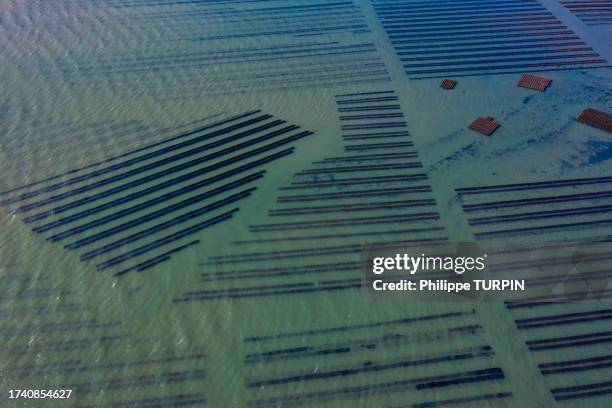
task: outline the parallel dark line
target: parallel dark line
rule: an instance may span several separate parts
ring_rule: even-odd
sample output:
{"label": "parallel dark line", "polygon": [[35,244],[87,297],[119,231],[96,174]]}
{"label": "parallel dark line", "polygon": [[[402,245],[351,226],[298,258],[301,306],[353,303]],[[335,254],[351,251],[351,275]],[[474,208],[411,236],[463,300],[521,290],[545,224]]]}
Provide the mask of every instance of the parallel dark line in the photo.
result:
{"label": "parallel dark line", "polygon": [[251,354],[247,354],[244,360],[245,364],[264,363],[278,361],[288,361],[293,359],[310,358],[310,357],[325,356],[328,358],[335,355],[342,355],[353,352],[355,350],[351,347],[346,345],[331,345],[322,348],[318,348],[311,346],[303,346],[290,349],[278,350],[267,352]]}
{"label": "parallel dark line", "polygon": [[316,194],[302,195],[280,196],[277,198],[277,202],[310,201],[342,198],[349,197],[365,197],[370,196],[391,195],[415,193],[431,192],[431,186],[415,186],[415,187],[384,189],[373,189],[357,191],[349,191],[336,193]]}
{"label": "parallel dark line", "polygon": [[313,164],[317,164],[336,163],[341,162],[364,161],[377,161],[397,159],[412,158],[418,157],[418,153],[415,151],[411,151],[403,153],[379,154],[373,154],[353,156],[338,157],[326,158],[324,160],[320,161],[313,162]]}
{"label": "parallel dark line", "polygon": [[[240,14],[263,13],[268,14],[274,12],[293,12],[298,10],[311,9],[330,9],[347,7],[356,7],[352,1],[348,1],[346,2],[322,3],[276,7],[261,7],[253,9],[220,9],[209,11],[218,14]],[[143,6],[166,4],[185,4],[210,3],[210,0],[190,0],[178,1],[159,1],[152,3],[149,0],[139,4]],[[127,3],[131,5],[135,3]]]}
{"label": "parallel dark line", "polygon": [[303,229],[324,227],[329,228],[343,226],[365,225],[410,222],[428,220],[435,220],[439,219],[439,214],[435,212],[412,214],[407,214],[395,216],[365,217],[334,219],[319,221],[308,221],[285,223],[275,223],[256,225],[252,225],[249,227],[253,232],[291,229]]}
{"label": "parallel dark line", "polygon": [[551,218],[586,215],[595,214],[604,212],[604,213],[612,211],[612,205],[606,205],[602,206],[598,206],[574,208],[557,210],[540,211],[534,212],[509,214],[507,215],[482,217],[468,219],[468,223],[471,225],[483,225],[495,223],[512,222],[531,220],[538,220]]}
{"label": "parallel dark line", "polygon": [[540,182],[509,184],[490,186],[473,187],[463,188],[458,188],[454,190],[460,195],[477,194],[483,194],[495,192],[499,192],[536,189],[545,188],[552,188],[568,186],[588,185],[592,185],[612,183],[612,177],[597,177],[593,178],[588,178],[565,180],[560,180]]}
{"label": "parallel dark line", "polygon": [[338,111],[342,113],[355,112],[373,111],[392,110],[400,110],[401,108],[399,104],[395,104],[391,105],[378,105],[370,106],[354,107],[348,108],[346,107],[342,108],[338,108]]}
{"label": "parallel dark line", "polygon": [[350,172],[373,171],[382,171],[396,169],[419,168],[423,168],[422,163],[418,162],[410,162],[408,163],[396,164],[380,165],[358,166],[346,167],[324,168],[305,170],[295,174],[300,175],[319,174],[342,173]]}
{"label": "parallel dark line", "polygon": [[[162,263],[169,261],[172,257],[168,255],[162,255],[150,259],[141,263],[137,266],[136,270],[140,272],[154,267]],[[174,249],[183,249],[184,245],[180,247]],[[199,242],[199,240],[195,240],[197,241],[193,241],[194,244]],[[117,277],[117,274],[112,275]]]}
{"label": "parallel dark line", "polygon": [[252,277],[282,276],[285,275],[294,275],[314,273],[320,273],[351,270],[356,270],[363,266],[361,262],[341,262],[340,263],[320,264],[314,264],[303,266],[296,266],[292,268],[284,267],[265,268],[253,269],[247,269],[232,271],[218,272],[202,273],[202,280],[206,281],[227,280],[240,279]]}
{"label": "parallel dark line", "polygon": [[[320,355],[350,352],[365,352],[386,347],[399,347],[411,343],[437,341],[445,341],[456,335],[482,335],[482,325],[474,324],[466,324],[468,325],[452,326],[434,330],[399,332],[388,333],[383,331],[375,334],[374,337],[365,337],[358,335],[353,338],[338,341],[334,340],[320,344],[290,346],[283,344],[274,349],[247,353],[243,361],[247,364],[267,362],[271,361],[314,357]],[[263,340],[272,340],[279,339],[279,336],[270,336]],[[388,330],[383,326],[374,329]],[[403,330],[402,326],[393,330]],[[260,351],[260,346],[255,349]]]}
{"label": "parallel dark line", "polygon": [[96,270],[104,270],[153,250],[160,247],[176,241],[183,238],[224,221],[230,219],[232,216],[238,209],[234,209],[220,215],[194,225],[148,244],[131,250],[123,254],[96,265]]}
{"label": "parallel dark line", "polygon": [[[599,57],[597,53],[583,54],[557,55],[541,55],[546,53],[543,52],[536,57],[514,58],[497,58],[493,60],[448,61],[441,59],[435,64],[430,63],[422,64],[403,64],[404,68],[409,69],[413,73],[412,68],[423,68],[441,66],[452,66],[473,64],[476,68],[479,64],[496,63],[516,62],[525,61],[529,61],[527,62],[542,60],[546,61],[558,59],[575,59]],[[461,69],[459,68],[451,68],[454,69]]]}
{"label": "parallel dark line", "polygon": [[[259,172],[224,185],[220,187],[210,190],[163,208],[144,215],[140,217],[87,237],[81,239],[69,244],[65,245],[65,249],[73,250],[79,248],[133,227],[179,210],[207,199],[226,192],[249,183],[262,177],[262,173]],[[138,210],[150,207],[152,203],[146,202],[137,206]],[[161,196],[154,200],[156,203],[165,201]],[[146,203],[146,207],[142,206]],[[216,207],[212,206],[211,209]]]}
{"label": "parallel dark line", "polygon": [[[18,208],[14,211],[21,212],[27,211],[37,208],[77,195],[126,179],[150,170],[155,170],[162,166],[203,152],[244,137],[256,134],[260,131],[269,129],[285,122],[279,120],[237,134],[219,141],[204,145],[145,165],[131,170],[127,172],[110,177],[79,188],[50,197],[43,200],[25,205]],[[299,128],[299,127],[291,125],[266,134],[239,144],[234,145],[213,153],[193,159],[188,162],[182,163],[173,167],[163,170],[164,174],[170,174],[210,160],[215,159],[268,139]],[[65,206],[47,212],[53,213],[62,212],[58,209],[65,209]],[[139,182],[137,180],[130,183]],[[132,185],[128,183],[125,185]]]}
{"label": "parallel dark line", "polygon": [[[440,54],[444,56],[455,54],[461,54],[474,52],[528,49],[537,48],[545,50],[551,48],[567,46],[583,46],[587,45],[583,41],[563,42],[557,42],[558,39],[550,40],[556,42],[527,45],[525,44],[514,44],[509,46],[477,47],[472,46],[468,48],[457,47],[437,49],[433,50],[429,49],[421,51],[398,51],[397,54],[401,57],[405,55],[409,56],[428,55],[433,55]],[[397,47],[398,50],[404,47]],[[484,43],[480,45],[488,45]]]}
{"label": "parallel dark line", "polygon": [[[534,55],[543,56],[549,54],[565,53],[579,51],[594,51],[591,47],[577,47],[572,48],[541,49],[528,51],[493,52],[478,54],[468,54],[456,56],[450,55],[440,55],[429,57],[418,56],[411,58],[400,58],[401,62],[420,61],[437,61],[441,64],[446,64],[446,62],[453,62],[449,65],[458,65],[470,63],[481,63],[477,60],[472,60],[475,58],[501,57],[523,55]],[[403,65],[406,67],[411,66],[429,66],[426,64],[414,65]],[[466,62],[458,61],[459,60],[466,60],[470,60]],[[502,59],[498,59],[499,62],[506,61]]]}
{"label": "parallel dark line", "polygon": [[260,239],[237,241],[233,241],[234,244],[251,244],[290,241],[302,241],[322,239],[350,238],[355,237],[380,236],[401,234],[402,235],[429,232],[445,231],[443,227],[432,227],[430,228],[404,229],[398,230],[391,230],[367,232],[358,232],[343,234],[330,234],[310,236],[289,237],[269,239]]}
{"label": "parallel dark line", "polygon": [[[556,399],[569,399],[580,398],[605,394],[612,393],[612,380],[603,382],[564,387],[552,388],[551,392]],[[598,390],[593,392],[587,392],[592,390]]]}
{"label": "parallel dark line", "polygon": [[244,364],[264,363],[297,359],[303,359],[324,356],[332,357],[336,354],[343,355],[350,353],[354,355],[360,353],[375,350],[381,350],[386,347],[401,347],[408,344],[419,342],[432,342],[448,340],[455,336],[476,335],[482,331],[482,325],[466,325],[462,326],[454,326],[439,330],[415,332],[408,332],[410,334],[388,333],[367,338],[356,338],[338,342],[326,343],[322,345],[308,345],[277,349],[266,351],[245,354]]}
{"label": "parallel dark line", "polygon": [[513,229],[491,231],[487,232],[481,232],[473,234],[478,238],[500,235],[504,235],[521,234],[527,232],[542,232],[554,230],[558,230],[578,228],[584,228],[600,226],[610,224],[612,223],[612,219],[605,219],[603,220],[589,221],[564,224],[559,224],[536,227],[529,227]]}
{"label": "parallel dark line", "polygon": [[329,187],[336,186],[385,183],[388,182],[420,181],[427,180],[427,176],[424,174],[417,174],[413,175],[397,175],[391,176],[369,177],[358,178],[340,179],[336,178],[329,180],[297,182],[292,182],[290,186],[281,187],[279,190],[310,189]]}
{"label": "parallel dark line", "polygon": [[[291,259],[296,256],[309,257],[317,257],[344,254],[358,254],[363,252],[362,245],[358,244],[352,245],[345,245],[330,247],[307,248],[297,250],[275,251],[264,252],[252,254],[241,254],[238,256],[225,256],[211,257],[207,264],[216,265],[255,262],[271,260]],[[441,237],[416,239],[391,242],[376,243],[382,247],[383,245],[388,248],[397,248],[409,244],[440,243],[448,241],[447,237],[443,236]]]}
{"label": "parallel dark line", "polygon": [[485,6],[477,5],[473,5],[451,8],[433,7],[429,6],[426,10],[419,10],[416,6],[411,4],[395,8],[392,10],[381,8],[375,8],[378,15],[385,20],[384,22],[392,20],[397,16],[408,17],[413,16],[417,17],[432,16],[438,15],[442,17],[454,15],[468,15],[472,13],[479,14],[489,14],[493,13],[501,15],[512,12],[533,11],[548,11],[539,4],[522,4],[492,5]]}
{"label": "parallel dark line", "polygon": [[[411,147],[415,146],[413,142],[393,142],[391,143],[373,143],[363,144],[347,145],[345,148],[346,151],[354,151],[376,149],[388,149],[386,148],[393,149],[403,147]],[[388,138],[387,134],[381,138]],[[397,136],[407,136],[403,134]]]}
{"label": "parallel dark line", "polygon": [[473,3],[469,2],[461,5],[453,4],[438,4],[434,5],[428,4],[409,3],[399,4],[392,6],[375,6],[377,13],[387,21],[398,16],[420,16],[429,14],[438,11],[440,15],[460,13],[468,13],[471,11],[477,12],[483,10],[500,13],[500,14],[514,11],[514,9],[525,10],[546,10],[541,5],[532,3],[500,3],[496,2],[482,3]]}
{"label": "parallel dark line", "polygon": [[342,121],[366,120],[378,119],[395,118],[403,118],[404,116],[402,112],[395,113],[388,113],[374,114],[352,115],[343,115],[339,116],[339,120]]}
{"label": "parallel dark line", "polygon": [[202,380],[205,378],[205,372],[201,369],[195,370],[179,371],[156,374],[150,374],[131,376],[127,376],[100,381],[94,381],[66,384],[57,387],[63,389],[72,389],[79,393],[91,393],[95,391],[110,390],[131,387],[139,387],[157,384],[172,384],[180,382]]}
{"label": "parallel dark line", "polygon": [[[565,61],[546,63],[534,63],[532,64],[528,63],[517,65],[500,65],[482,66],[466,68],[456,68],[444,70],[440,69],[413,71],[406,71],[409,73],[415,75],[438,74],[442,75],[444,73],[446,74],[472,71],[473,72],[481,72],[500,70],[516,70],[530,68],[549,68],[553,67],[558,68],[565,66],[578,66],[600,64],[605,64],[608,62],[603,59],[591,59],[587,60]],[[429,78],[425,76],[419,76],[418,78]]]}
{"label": "parallel dark line", "polygon": [[[192,172],[128,195],[80,212],[40,226],[33,228],[35,232],[44,232],[56,227],[63,225],[131,201],[159,191],[166,188],[191,179],[206,173],[206,168]],[[293,149],[286,149],[286,150],[270,155],[258,160],[240,166],[212,177],[207,178],[178,189],[158,197],[153,200],[163,200],[163,197],[174,197],[183,193],[188,192],[241,173],[247,170],[258,167],[260,165],[291,153]],[[233,165],[233,160],[228,163]]]}
{"label": "parallel dark line", "polygon": [[605,342],[612,342],[612,331],[607,331],[603,332],[595,332],[584,334],[542,339],[525,341],[530,350],[543,350],[557,348],[571,347],[579,345],[584,345],[597,344],[603,340]]}
{"label": "parallel dark line", "polygon": [[[306,10],[299,13],[294,12],[291,16],[271,14],[267,15],[255,16],[253,18],[239,17],[230,17],[222,16],[219,20],[211,19],[214,14],[206,11],[201,11],[174,13],[169,12],[163,15],[153,15],[153,13],[148,13],[144,15],[131,16],[126,18],[114,18],[112,22],[136,22],[142,24],[149,22],[162,23],[167,23],[174,26],[193,25],[199,23],[205,22],[212,25],[234,24],[235,23],[244,24],[250,22],[256,22],[262,24],[268,22],[278,23],[284,20],[288,19],[294,22],[299,21],[306,23],[314,23],[322,21],[335,20],[341,21],[345,18],[351,18],[357,20],[363,20],[363,17],[356,8],[351,10],[349,7],[343,7],[342,14],[338,13],[320,12],[316,10],[310,11]],[[319,43],[304,44],[313,46],[338,42],[323,42]],[[292,48],[279,46],[280,47],[260,47],[276,49]],[[339,8],[333,11],[340,11]]]}
{"label": "parallel dark line", "polygon": [[[606,279],[610,276],[612,276],[612,269],[602,269],[588,272],[573,273],[570,275],[564,274],[560,274],[536,277],[537,278],[530,278],[526,279],[530,286],[537,286],[557,284],[566,281],[582,281],[589,280]],[[608,259],[612,258],[612,257],[597,257],[596,261]],[[567,265],[577,261],[573,261],[569,261],[560,263]],[[582,262],[587,261],[578,259],[577,262]],[[508,301],[507,304],[512,304],[512,301]]]}
{"label": "parallel dark line", "polygon": [[[82,254],[80,258],[82,261],[89,260],[95,257],[117,249],[140,240],[151,236],[158,232],[165,230],[169,228],[186,222],[235,202],[243,198],[248,197],[255,188],[251,188],[242,192],[238,193],[217,201],[205,206],[173,218],[169,220],[155,225],[122,238],[118,240]],[[145,220],[139,219],[138,224],[146,222]],[[129,227],[122,227],[119,231],[125,230]],[[113,234],[107,233],[105,236],[115,235]],[[129,228],[134,227],[131,224]]]}
{"label": "parallel dark line", "polygon": [[[348,140],[373,139],[382,138],[409,137],[410,133],[406,131],[401,131],[399,132],[379,132],[373,133],[355,134],[343,135],[343,139]],[[406,143],[412,145],[412,142],[408,142]]]}
{"label": "parallel dark line", "polygon": [[407,126],[406,122],[382,122],[378,123],[365,124],[353,125],[342,125],[341,128],[342,131],[353,130],[382,129],[393,128],[402,128]]}
{"label": "parallel dark line", "polygon": [[[393,48],[397,50],[419,50],[417,49],[426,50],[423,52],[428,52],[433,49],[437,49],[441,48],[450,51],[453,49],[461,50],[461,47],[468,47],[488,45],[510,44],[515,47],[517,44],[534,43],[538,43],[554,41],[581,40],[580,38],[574,35],[566,37],[560,37],[556,36],[552,38],[524,38],[504,40],[486,41],[480,41],[472,43],[467,43],[455,44],[451,43],[425,44],[418,44],[409,46],[405,45],[397,45]],[[585,43],[581,41],[581,45]],[[447,47],[453,47],[450,49]],[[439,52],[438,50],[433,52]]]}
{"label": "parallel dark line", "polygon": [[70,171],[41,180],[17,187],[0,193],[0,195],[3,195],[11,193],[15,191],[27,188],[53,180],[91,167],[103,164],[149,149],[186,137],[190,136],[203,131],[255,114],[260,112],[259,110],[255,110],[231,117],[222,121],[218,122],[170,137],[149,145],[112,157],[96,163],[90,164],[85,167],[71,170]]}
{"label": "parallel dark line", "polygon": [[458,27],[481,26],[485,25],[495,27],[500,23],[523,22],[554,21],[554,16],[545,12],[540,13],[532,13],[536,15],[526,16],[520,16],[509,14],[503,14],[504,17],[475,19],[458,19],[451,21],[447,21],[420,23],[416,23],[408,19],[404,20],[400,18],[386,21],[383,25],[386,29],[401,28],[406,27],[408,23],[410,28],[417,28],[454,27]]}
{"label": "parallel dark line", "polygon": [[276,378],[247,381],[247,387],[261,387],[282,385],[291,383],[325,379],[329,378],[342,377],[358,374],[376,372],[430,364],[454,362],[481,357],[491,357],[493,353],[490,346],[483,346],[462,351],[455,354],[444,354],[436,356],[426,357],[421,359],[417,358],[410,358],[385,364],[376,364],[372,363],[365,366],[360,366],[338,370],[320,371],[312,373]]}
{"label": "parallel dark line", "polygon": [[543,375],[548,375],[572,373],[593,370],[597,370],[612,367],[612,356],[600,356],[583,359],[573,360],[554,363],[539,364],[538,367]]}
{"label": "parallel dark line", "polygon": [[[422,13],[411,15],[402,13],[402,21],[410,18],[414,21],[422,22],[428,19],[436,21],[436,16],[440,16],[440,19],[451,18],[470,18],[473,16],[503,16],[509,14],[516,14],[539,13],[544,12],[547,10],[538,6],[539,7],[517,8],[505,10],[498,10],[485,8],[481,9],[465,10],[449,12],[442,12],[439,10],[433,10],[429,13]],[[395,21],[395,17],[388,15],[384,15],[380,12],[376,12],[383,23]]]}
{"label": "parallel dark line", "polygon": [[242,293],[254,291],[264,291],[282,289],[287,289],[310,287],[316,284],[312,282],[301,282],[299,283],[287,283],[283,284],[263,285],[252,287],[242,287],[223,289],[200,290],[198,291],[187,291],[182,294],[185,297],[213,294]]}
{"label": "parallel dark line", "polygon": [[429,38],[411,39],[405,38],[393,39],[392,42],[394,45],[399,44],[415,44],[432,43],[437,44],[444,43],[445,46],[463,46],[472,41],[495,40],[497,43],[500,40],[521,39],[538,37],[542,37],[542,40],[550,41],[552,39],[559,39],[558,35],[569,36],[576,35],[573,31],[566,29],[561,29],[558,31],[553,31],[547,30],[527,33],[521,32],[516,32],[508,34],[498,33],[493,34],[489,33],[474,34],[466,36],[457,36],[450,38]]}
{"label": "parallel dark line", "polygon": [[[128,73],[132,74],[139,73],[143,75],[154,74],[159,71],[178,70],[183,70],[187,69],[198,70],[209,66],[246,64],[261,63],[267,61],[279,62],[279,58],[275,56],[252,59],[246,59],[235,61],[212,62],[188,61],[184,63],[177,63],[170,65],[159,66],[144,65],[141,67],[129,67],[122,69],[111,69],[94,71],[87,73],[80,73],[79,76],[88,75],[102,75],[124,73]],[[346,50],[312,53],[286,56],[282,60],[289,60],[304,59],[311,60],[315,57],[333,57],[360,54],[371,54],[376,52],[376,48],[371,44],[345,46]],[[267,73],[249,77],[252,79],[263,78],[267,79],[264,84],[269,84],[271,80],[289,76],[295,72],[295,70],[286,70],[288,71],[273,72],[267,71]],[[213,82],[224,81],[237,81],[245,78],[230,72],[230,76],[224,76],[213,78]],[[355,76],[363,76],[369,72],[356,73],[355,72],[339,74],[344,78]],[[339,76],[325,76],[319,75],[315,78],[310,78],[306,80],[339,78]],[[286,84],[300,81],[284,79],[282,82]],[[373,73],[383,74],[387,73],[386,69],[375,71]],[[319,65],[323,63],[319,62],[317,63],[307,63],[301,65]],[[371,63],[370,65],[383,66],[383,63]],[[345,67],[337,65],[337,70],[341,70]],[[308,74],[310,71],[303,71],[302,74]],[[71,73],[64,73],[65,76]],[[369,59],[371,61],[373,57]]]}
{"label": "parallel dark line", "polygon": [[612,319],[612,311],[596,311],[594,312],[587,312],[571,314],[566,317],[555,316],[555,318],[544,321],[532,322],[529,320],[535,320],[538,318],[528,319],[524,319],[528,321],[519,324],[517,320],[517,328],[522,329],[527,329],[548,327],[571,324],[593,322],[595,321]]}
{"label": "parallel dark line", "polygon": [[497,1],[491,0],[480,0],[476,1],[472,0],[467,0],[463,2],[451,1],[442,1],[435,3],[428,1],[408,1],[393,3],[382,2],[374,1],[374,7],[378,10],[418,10],[420,9],[429,10],[433,7],[439,7],[445,10],[451,10],[456,8],[473,7],[477,6],[484,7],[488,6],[493,7],[518,4],[534,4],[534,2],[530,0],[523,0],[507,1],[501,0]]}
{"label": "parallel dark line", "polygon": [[360,211],[372,211],[385,209],[404,208],[409,208],[427,206],[433,206],[436,204],[434,199],[422,199],[420,200],[408,200],[389,202],[375,202],[359,204],[334,205],[328,206],[320,206],[300,207],[271,210],[268,212],[270,216],[285,216],[294,215],[315,214],[339,212]]}
{"label": "parallel dark line", "polygon": [[[245,121],[232,126],[209,133],[199,137],[164,148],[155,151],[108,167],[58,183],[0,202],[0,205],[5,205],[21,201],[77,183],[123,168],[136,164],[141,162],[200,142],[262,121],[271,118],[271,115],[263,115],[256,118]],[[126,174],[133,175],[148,170],[153,164],[156,167],[188,156],[188,153],[195,151],[191,150],[178,155],[168,158],[131,171],[123,174],[121,178],[114,178],[103,180],[104,184],[94,184],[97,186],[108,184],[111,180],[116,181],[127,177]],[[36,207],[24,206],[18,210],[24,211]],[[251,131],[243,136],[255,133]],[[71,195],[60,195],[65,198]],[[209,149],[217,145],[211,144]],[[269,124],[264,128],[266,129],[271,126]],[[92,190],[90,188],[81,192]],[[281,120],[277,124],[283,123]]]}
{"label": "parallel dark line", "polygon": [[[372,44],[356,44],[343,46],[337,45],[327,47],[309,48],[304,48],[279,52],[260,52],[246,53],[231,55],[214,55],[210,56],[198,55],[190,57],[176,58],[159,58],[154,61],[139,60],[123,62],[107,65],[93,65],[89,67],[80,66],[77,72],[72,66],[62,71],[66,75],[74,74],[89,75],[93,75],[105,72],[127,72],[144,71],[147,65],[157,69],[161,68],[172,69],[190,67],[205,67],[213,65],[252,63],[257,63],[267,61],[276,61],[280,59],[287,59],[306,58],[316,56],[338,55],[355,53],[361,51],[349,51],[354,50],[363,49],[364,52],[372,49]],[[317,64],[301,64],[301,68],[311,65],[318,65]],[[313,72],[303,70],[302,73],[309,72]]]}
{"label": "parallel dark line", "polygon": [[[530,298],[524,298],[513,301],[508,301],[504,302],[508,309],[527,308],[531,309],[535,307],[542,306],[563,304],[589,300],[600,300],[610,298],[612,297],[612,290],[586,290],[584,291],[575,291],[560,295],[556,295],[542,296]],[[584,282],[584,280],[578,277],[572,281]]]}
{"label": "parallel dark line", "polygon": [[130,268],[121,271],[114,274],[113,276],[121,276],[125,274],[135,270],[140,272],[160,263],[160,261],[164,262],[170,259],[170,255],[177,253],[195,245],[199,243],[199,240],[195,240],[186,244],[179,246],[168,251],[160,255],[138,264]]}
{"label": "parallel dark line", "polygon": [[362,286],[361,282],[347,282],[345,283],[339,283],[332,285],[321,286],[313,284],[304,284],[304,287],[293,289],[280,289],[268,290],[252,291],[241,293],[234,293],[226,291],[221,293],[214,293],[210,294],[205,292],[197,295],[184,296],[173,300],[176,303],[191,301],[199,301],[223,299],[235,299],[257,297],[262,297],[288,295],[294,295],[341,290],[356,289],[361,288]]}
{"label": "parallel dark line", "polygon": [[[47,238],[53,242],[114,220],[142,209],[173,197],[179,192],[183,194],[187,188],[178,190],[137,205],[121,210],[114,214],[94,220],[85,224],[75,227]],[[311,134],[310,132],[305,132],[295,136],[282,140],[217,163],[213,165],[202,168],[191,173],[186,174],[177,178],[181,181],[211,172],[263,152],[274,149],[282,145]],[[66,219],[35,228],[34,231],[39,232],[67,223],[65,220],[70,217],[66,217]],[[292,149],[287,149],[274,155],[269,156],[260,160],[259,166],[263,160],[266,162],[291,153]],[[170,181],[175,185],[177,179]]]}
{"label": "parallel dark line", "polygon": [[[521,33],[493,35],[460,37],[455,37],[453,40],[447,39],[443,41],[439,41],[439,39],[423,40],[409,40],[405,39],[392,41],[394,45],[398,44],[402,45],[407,44],[433,43],[437,42],[440,47],[448,47],[453,46],[460,47],[475,44],[486,44],[488,40],[492,44],[531,42],[526,40],[525,38],[542,41],[550,41],[557,40],[559,41],[570,37],[558,37],[560,36],[571,35],[575,34],[570,30],[561,30],[563,31],[545,32],[537,32],[531,33],[529,37],[527,37]],[[478,41],[478,43],[470,42],[471,41]]]}
{"label": "parallel dark line", "polygon": [[384,102],[393,101],[398,101],[398,96],[384,96],[382,97],[375,97],[355,99],[342,100],[338,100],[335,102],[339,105],[363,104],[368,103]]}
{"label": "parallel dark line", "polygon": [[224,40],[238,38],[251,38],[255,36],[262,36],[295,34],[312,33],[323,33],[333,31],[345,31],[357,29],[368,29],[367,25],[364,23],[362,24],[346,25],[342,26],[321,28],[308,28],[288,30],[276,30],[268,31],[252,32],[241,34],[224,34],[211,36],[188,38],[182,38],[179,40],[198,41]]}
{"label": "parallel dark line", "polygon": [[544,9],[539,10],[535,9],[519,11],[505,11],[501,14],[491,10],[480,10],[483,12],[461,13],[460,15],[454,14],[450,16],[440,14],[438,18],[421,14],[419,17],[412,17],[404,15],[390,16],[382,18],[383,24],[403,23],[405,24],[437,22],[444,22],[448,21],[453,22],[487,20],[498,17],[508,17],[535,16],[549,16],[550,12]]}
{"label": "parallel dark line", "polygon": [[612,197],[612,191],[600,191],[596,192],[564,195],[557,195],[541,197],[519,199],[500,201],[488,202],[473,204],[462,204],[464,211],[474,211],[490,209],[508,208],[513,207],[540,204],[545,204],[571,202],[575,201],[588,200],[603,198],[608,198]]}
{"label": "parallel dark line", "polygon": [[416,323],[425,321],[449,319],[468,316],[472,316],[475,312],[464,312],[455,311],[439,314],[424,315],[416,317],[410,317],[392,320],[388,320],[352,325],[346,325],[322,329],[310,330],[271,335],[253,336],[244,338],[243,342],[255,342],[285,338],[300,337],[340,332],[390,326]]}
{"label": "parallel dark line", "polygon": [[[612,258],[612,254],[608,251],[604,251],[596,253],[572,254],[570,249],[567,254],[558,254],[551,256],[532,259],[514,261],[502,262],[490,265],[489,269],[495,273],[506,271],[512,271],[527,268],[533,268],[538,269],[544,266],[559,265],[573,265],[577,262],[585,263],[606,260]],[[502,250],[498,252],[493,249],[490,253],[508,254],[509,253],[519,258],[521,252],[525,252],[527,249],[523,247],[520,251],[517,246],[513,251],[506,252]],[[572,244],[568,244],[564,242],[559,242],[557,248],[571,248]],[[548,245],[538,247],[534,245],[532,249],[550,249],[554,247]],[[539,276],[529,279],[538,283]]]}
{"label": "parallel dark line", "polygon": [[536,21],[517,23],[519,22],[499,24],[488,24],[483,27],[488,30],[472,30],[477,27],[482,27],[482,25],[452,26],[449,27],[445,26],[441,28],[422,28],[418,29],[408,28],[395,28],[386,30],[391,38],[411,38],[418,35],[435,36],[446,36],[450,33],[465,34],[473,34],[524,31],[545,30],[549,29],[568,28],[557,20],[553,18],[542,21]]}
{"label": "parallel dark line", "polygon": [[[372,43],[362,43],[343,45],[336,41],[332,41],[315,44],[297,44],[292,46],[278,47],[244,48],[231,50],[227,49],[210,52],[197,52],[178,54],[165,54],[153,57],[145,57],[126,59],[104,60],[88,65],[81,64],[80,67],[85,71],[96,69],[116,69],[142,66],[147,63],[159,65],[163,63],[184,62],[193,62],[200,61],[226,63],[237,59],[246,61],[246,58],[271,56],[280,58],[302,53],[308,53],[324,51],[336,51],[354,48],[369,47]],[[350,17],[342,20],[335,18],[335,22],[349,22],[359,23],[354,17]],[[69,62],[59,67],[71,70],[63,72],[70,72],[74,68]],[[254,61],[271,60],[269,59],[255,59]]]}
{"label": "parallel dark line", "polygon": [[572,348],[579,347],[600,345],[608,343],[612,343],[612,334],[608,337],[594,336],[589,335],[590,338],[564,342],[557,342],[549,344],[537,345],[529,346],[529,350],[534,351],[543,351],[559,349],[566,348]]}
{"label": "parallel dark line", "polygon": [[360,96],[378,95],[383,94],[392,94],[396,92],[392,90],[387,90],[389,91],[384,91],[364,92],[357,93],[341,94],[335,95],[335,98],[347,97]]}
{"label": "parallel dark line", "polygon": [[251,401],[247,403],[247,407],[270,407],[289,404],[300,404],[326,401],[332,399],[352,398],[360,396],[414,390],[428,389],[487,381],[499,380],[505,378],[503,371],[499,368],[491,368],[486,369],[428,377],[395,380],[390,382],[371,384],[341,388],[334,388],[319,392],[311,392],[302,394],[271,398]]}

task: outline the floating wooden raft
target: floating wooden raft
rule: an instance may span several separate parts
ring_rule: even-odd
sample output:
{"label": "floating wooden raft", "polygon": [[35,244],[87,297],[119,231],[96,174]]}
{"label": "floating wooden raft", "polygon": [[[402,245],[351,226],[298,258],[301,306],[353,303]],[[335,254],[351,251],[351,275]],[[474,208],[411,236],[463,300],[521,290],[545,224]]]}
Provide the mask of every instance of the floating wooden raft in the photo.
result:
{"label": "floating wooden raft", "polygon": [[600,111],[590,108],[585,110],[578,116],[577,121],[596,128],[612,133],[612,114]]}
{"label": "floating wooden raft", "polygon": [[444,79],[441,83],[440,86],[441,88],[449,90],[454,89],[457,84],[457,82],[453,80],[448,79]]}
{"label": "floating wooden raft", "polygon": [[473,130],[487,136],[489,136],[494,133],[494,132],[500,125],[494,121],[492,117],[488,117],[484,118],[479,116],[476,120],[469,125],[469,129]]}
{"label": "floating wooden raft", "polygon": [[543,92],[551,84],[552,80],[548,78],[527,74],[524,74],[518,82],[518,86],[521,87],[538,91]]}

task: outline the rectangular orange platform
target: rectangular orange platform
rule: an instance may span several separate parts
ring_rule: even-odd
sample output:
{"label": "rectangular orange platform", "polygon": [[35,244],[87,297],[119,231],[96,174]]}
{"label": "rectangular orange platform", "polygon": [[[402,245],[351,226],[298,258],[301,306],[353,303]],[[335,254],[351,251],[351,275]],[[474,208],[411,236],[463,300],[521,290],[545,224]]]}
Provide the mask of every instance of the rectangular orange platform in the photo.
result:
{"label": "rectangular orange platform", "polygon": [[489,136],[494,133],[496,129],[501,125],[494,121],[492,117],[479,117],[469,125],[469,129],[473,130],[487,136]]}
{"label": "rectangular orange platform", "polygon": [[538,91],[543,92],[551,84],[552,80],[547,78],[528,74],[524,74],[518,82],[518,86],[521,87]]}
{"label": "rectangular orange platform", "polygon": [[441,82],[440,86],[441,88],[449,90],[454,89],[457,84],[457,82],[449,79],[445,79]]}
{"label": "rectangular orange platform", "polygon": [[576,120],[578,121],[592,127],[596,128],[612,133],[612,114],[600,111],[590,108],[588,108],[581,113]]}

